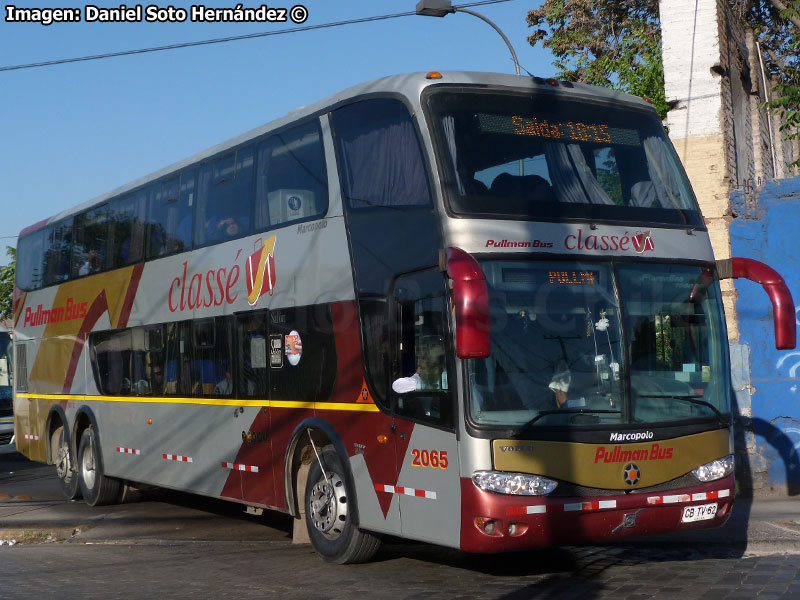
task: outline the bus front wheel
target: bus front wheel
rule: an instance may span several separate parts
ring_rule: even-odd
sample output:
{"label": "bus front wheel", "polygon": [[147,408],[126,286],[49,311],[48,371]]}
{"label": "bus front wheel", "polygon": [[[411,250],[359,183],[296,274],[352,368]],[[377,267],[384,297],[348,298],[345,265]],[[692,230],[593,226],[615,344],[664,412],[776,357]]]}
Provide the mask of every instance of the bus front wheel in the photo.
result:
{"label": "bus front wheel", "polygon": [[68,500],[73,500],[80,497],[79,476],[66,434],[63,425],[57,428],[53,433],[51,437],[51,449],[53,462],[56,467],[56,471],[59,482],[62,495]]}
{"label": "bus front wheel", "polygon": [[120,481],[104,475],[98,452],[97,440],[92,426],[85,428],[81,437],[78,453],[78,464],[80,476],[80,489],[86,503],[91,506],[107,505],[115,502],[120,495]]}
{"label": "bus front wheel", "polygon": [[346,472],[337,453],[332,446],[326,446],[312,459],[305,491],[305,518],[310,539],[314,548],[326,561],[338,564],[346,564],[366,562],[372,558],[380,545],[380,539],[371,533],[361,531],[354,521],[353,511],[355,499],[347,485]]}

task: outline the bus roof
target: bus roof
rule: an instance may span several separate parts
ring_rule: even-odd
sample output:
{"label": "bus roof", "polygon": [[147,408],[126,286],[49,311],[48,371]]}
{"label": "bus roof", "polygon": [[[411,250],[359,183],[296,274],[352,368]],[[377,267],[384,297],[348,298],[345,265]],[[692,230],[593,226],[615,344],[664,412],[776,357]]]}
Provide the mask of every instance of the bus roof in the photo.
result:
{"label": "bus roof", "polygon": [[267,133],[292,123],[325,111],[360,96],[393,93],[403,95],[417,105],[423,89],[438,85],[476,85],[512,89],[546,90],[550,93],[588,100],[598,100],[635,106],[641,109],[654,110],[652,106],[640,98],[614,90],[578,83],[564,82],[532,76],[521,76],[486,72],[442,71],[439,78],[428,78],[429,72],[421,72],[393,75],[358,84],[309,105],[297,108],[279,118],[128,183],[25,228],[20,232],[19,237],[32,233],[56,221],[79,213],[89,208],[153,182],[170,174],[236,147]]}

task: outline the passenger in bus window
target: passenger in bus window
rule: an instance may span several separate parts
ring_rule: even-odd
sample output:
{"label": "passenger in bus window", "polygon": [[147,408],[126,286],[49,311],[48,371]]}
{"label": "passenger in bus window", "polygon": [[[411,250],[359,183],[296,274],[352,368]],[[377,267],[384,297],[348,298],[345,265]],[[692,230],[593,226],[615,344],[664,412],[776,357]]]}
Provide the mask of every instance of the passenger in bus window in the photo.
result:
{"label": "passenger in bus window", "polygon": [[233,387],[232,376],[230,370],[226,369],[225,372],[225,378],[216,384],[215,389],[215,393],[221,395],[231,395],[233,392]]}
{"label": "passenger in bus window", "polygon": [[213,218],[209,220],[207,228],[207,241],[219,241],[240,236],[246,232],[248,223],[242,218],[238,219],[233,217],[229,217],[221,219]]}
{"label": "passenger in bus window", "polygon": [[83,276],[98,272],[100,269],[100,259],[97,250],[91,250],[88,254],[83,264],[79,267],[78,274],[79,276]]}
{"label": "passenger in bus window", "polygon": [[151,371],[150,390],[153,395],[162,395],[164,392],[164,374],[162,364],[156,364],[152,366]]}

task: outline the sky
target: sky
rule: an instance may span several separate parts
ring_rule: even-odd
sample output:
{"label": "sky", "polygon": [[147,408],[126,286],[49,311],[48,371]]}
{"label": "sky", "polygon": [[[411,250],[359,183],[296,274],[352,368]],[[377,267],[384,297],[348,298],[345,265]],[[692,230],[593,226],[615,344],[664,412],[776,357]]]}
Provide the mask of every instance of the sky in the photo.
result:
{"label": "sky", "polygon": [[[299,26],[294,23],[198,23],[86,22],[86,2],[31,3],[24,0],[11,4],[27,8],[63,7],[81,9],[81,22],[49,24],[9,22],[5,3],[0,23],[0,264],[8,264],[5,247],[14,245],[21,229],[242,133],[355,84],[391,74],[435,70],[515,72],[510,53],[501,37],[487,24],[470,14],[458,13],[441,18],[411,16],[210,45],[35,68],[3,71],[3,67],[287,29]],[[550,52],[527,44],[526,12],[542,3],[536,0],[512,0],[506,2],[469,7],[494,21],[510,39],[522,67],[535,75],[550,77],[554,72]],[[299,0],[307,10],[306,26],[415,11],[416,0]],[[209,0],[205,7],[233,8],[237,3]],[[296,4],[277,0],[268,7],[290,9]],[[261,0],[244,0],[245,8],[261,7]],[[121,2],[96,2],[95,7],[118,7]],[[173,2],[172,7],[189,9],[191,3]],[[454,5],[469,6],[470,2],[457,0]],[[169,1],[152,3],[166,9]]]}

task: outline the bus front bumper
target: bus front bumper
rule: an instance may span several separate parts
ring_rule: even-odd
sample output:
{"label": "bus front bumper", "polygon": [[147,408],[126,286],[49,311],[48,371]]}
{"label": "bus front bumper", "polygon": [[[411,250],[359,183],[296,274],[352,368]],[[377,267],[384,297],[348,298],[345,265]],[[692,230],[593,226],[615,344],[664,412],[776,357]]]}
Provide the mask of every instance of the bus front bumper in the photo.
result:
{"label": "bus front bumper", "polygon": [[717,528],[727,521],[731,513],[735,490],[735,477],[731,475],[713,482],[685,488],[654,492],[638,491],[633,493],[585,498],[541,497],[506,495],[480,490],[469,477],[461,479],[462,497],[461,549],[468,552],[486,553],[522,550],[528,548],[615,541],[633,537],[649,536],[689,530]]}

